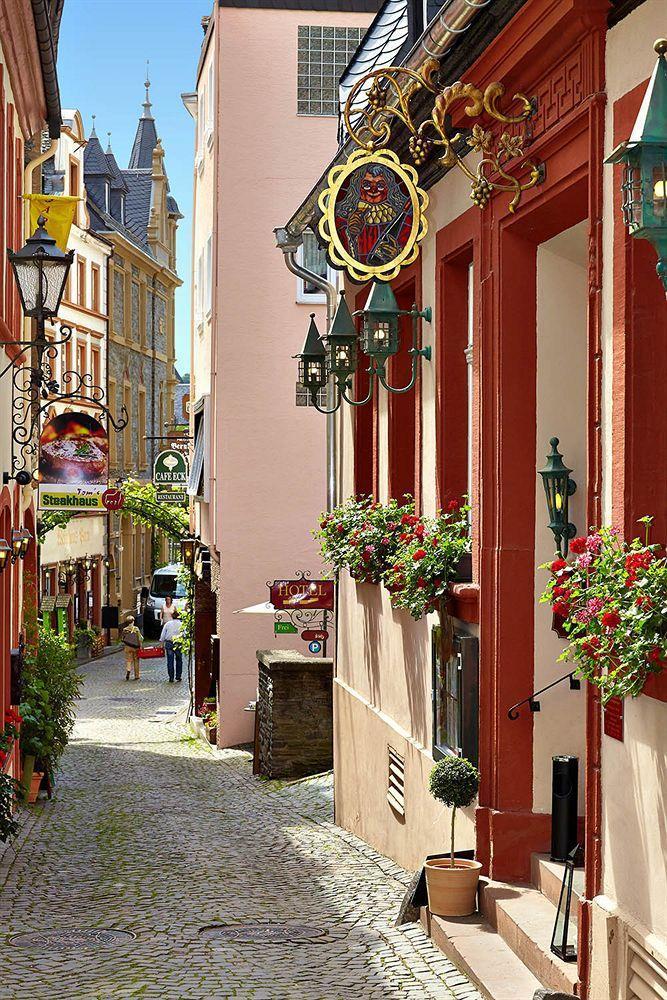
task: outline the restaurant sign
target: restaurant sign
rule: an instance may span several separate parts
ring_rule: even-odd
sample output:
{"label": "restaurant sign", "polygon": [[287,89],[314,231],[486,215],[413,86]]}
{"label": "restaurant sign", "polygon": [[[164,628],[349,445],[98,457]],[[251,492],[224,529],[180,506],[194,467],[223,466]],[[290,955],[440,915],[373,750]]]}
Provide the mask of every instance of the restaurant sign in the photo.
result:
{"label": "restaurant sign", "polygon": [[187,458],[179,451],[174,448],[170,448],[159,453],[155,460],[153,476],[153,482],[156,487],[179,486],[183,487],[187,484],[189,475]]}
{"label": "restaurant sign", "polygon": [[173,489],[161,490],[156,490],[155,498],[157,503],[175,504],[181,506],[187,506],[187,495],[184,490],[171,488]]}
{"label": "restaurant sign", "polygon": [[333,611],[334,605],[334,581],[326,580],[292,579],[294,580],[276,580],[270,586],[270,600],[275,610],[286,610],[303,609]]}
{"label": "restaurant sign", "polygon": [[69,412],[55,416],[45,424],[40,437],[38,473],[39,486],[38,495],[38,506],[40,510],[104,510],[103,497],[108,487],[108,438],[106,430],[98,420],[86,413],[80,412]]}

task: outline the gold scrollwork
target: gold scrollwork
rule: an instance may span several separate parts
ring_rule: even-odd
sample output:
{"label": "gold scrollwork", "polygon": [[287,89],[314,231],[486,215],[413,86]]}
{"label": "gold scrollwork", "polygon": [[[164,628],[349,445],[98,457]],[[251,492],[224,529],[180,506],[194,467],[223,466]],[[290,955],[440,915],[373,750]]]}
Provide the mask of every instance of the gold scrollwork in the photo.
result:
{"label": "gold scrollwork", "polygon": [[[537,164],[524,160],[525,128],[516,133],[504,129],[497,139],[492,130],[493,123],[518,126],[524,125],[534,112],[531,101],[519,92],[512,98],[520,107],[514,115],[503,110],[500,105],[506,93],[503,84],[495,81],[482,90],[473,84],[458,81],[438,91],[435,81],[439,65],[435,59],[426,62],[419,73],[400,67],[387,67],[372,71],[356,83],[347,99],[344,116],[349,135],[363,150],[376,151],[390,143],[392,120],[398,119],[410,133],[409,150],[415,164],[420,167],[436,147],[440,150],[439,161],[445,167],[458,166],[471,182],[471,200],[481,208],[488,204],[493,190],[512,193],[509,210],[515,212],[523,192],[535,186],[543,177]],[[410,109],[411,96],[422,88],[436,95],[431,116],[416,126]],[[463,112],[468,119],[491,119],[487,128],[478,120],[469,128],[455,128],[452,123],[452,109],[464,101]],[[475,170],[466,163],[465,156],[470,149],[482,154]],[[524,178],[520,180],[508,167],[511,160],[518,160]],[[355,102],[365,95],[364,107],[355,107]],[[364,91],[370,79],[371,87]],[[401,85],[401,77],[408,81]]]}

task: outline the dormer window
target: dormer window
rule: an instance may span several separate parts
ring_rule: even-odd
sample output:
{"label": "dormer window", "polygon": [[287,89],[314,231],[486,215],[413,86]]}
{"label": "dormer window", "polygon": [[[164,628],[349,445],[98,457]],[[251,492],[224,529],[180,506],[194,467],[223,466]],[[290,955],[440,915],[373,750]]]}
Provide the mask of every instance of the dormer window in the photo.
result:
{"label": "dormer window", "polygon": [[107,179],[105,182],[105,210],[108,214],[110,210],[110,183]]}

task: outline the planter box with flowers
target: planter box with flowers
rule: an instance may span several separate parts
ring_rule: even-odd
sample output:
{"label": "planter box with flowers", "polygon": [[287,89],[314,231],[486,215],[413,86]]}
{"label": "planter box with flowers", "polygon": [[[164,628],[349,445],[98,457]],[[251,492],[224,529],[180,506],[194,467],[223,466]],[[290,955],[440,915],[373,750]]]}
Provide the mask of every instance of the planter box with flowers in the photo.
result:
{"label": "planter box with flowers", "polygon": [[577,662],[577,674],[599,687],[605,704],[610,698],[640,695],[649,675],[661,672],[667,665],[667,558],[656,555],[660,547],[649,544],[651,517],[640,519],[646,530],[645,539],[625,542],[615,528],[603,528],[570,541],[570,561],[559,558],[541,567],[550,570],[552,576],[540,600],[551,603],[555,622],[569,643],[559,659]]}
{"label": "planter box with flowers", "polygon": [[413,512],[414,508],[412,503],[400,505],[395,499],[385,505],[375,502],[369,497],[351,498],[323,516],[318,530],[313,533],[315,538],[319,540],[323,560],[330,565],[335,575],[345,568],[358,583],[381,583],[401,544],[408,519],[418,520]]}
{"label": "planter box with flowers", "polygon": [[417,620],[429,612],[437,611],[441,616],[444,655],[452,632],[448,609],[451,582],[459,580],[469,580],[471,575],[468,513],[470,508],[462,501],[452,500],[445,511],[434,517],[421,517],[415,514],[412,503],[400,505],[393,499],[385,506],[367,498],[351,498],[322,518],[319,530],[313,533],[320,542],[322,557],[336,574],[346,568],[358,582],[383,583],[390,593],[393,607],[407,611]]}

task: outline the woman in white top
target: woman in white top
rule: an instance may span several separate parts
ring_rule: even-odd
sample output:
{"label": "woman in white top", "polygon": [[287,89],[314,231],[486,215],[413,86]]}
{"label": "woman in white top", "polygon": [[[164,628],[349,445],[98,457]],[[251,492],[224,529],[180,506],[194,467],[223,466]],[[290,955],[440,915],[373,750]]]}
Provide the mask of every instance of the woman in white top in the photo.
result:
{"label": "woman in white top", "polygon": [[164,605],[160,611],[160,616],[161,624],[163,625],[172,620],[176,615],[177,611],[176,607],[173,603],[173,598],[170,596],[166,596]]}

